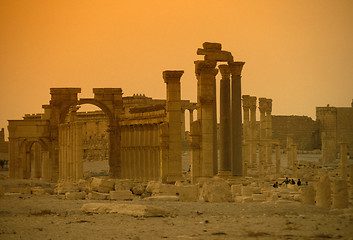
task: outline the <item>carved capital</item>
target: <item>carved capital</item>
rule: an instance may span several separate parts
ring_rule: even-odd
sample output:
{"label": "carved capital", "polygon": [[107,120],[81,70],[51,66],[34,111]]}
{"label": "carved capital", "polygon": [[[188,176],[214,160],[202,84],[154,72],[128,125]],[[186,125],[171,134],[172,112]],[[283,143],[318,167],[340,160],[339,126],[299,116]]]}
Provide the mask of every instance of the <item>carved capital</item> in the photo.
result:
{"label": "carved capital", "polygon": [[218,67],[222,76],[222,79],[230,79],[230,74],[231,74],[229,65],[223,64],[221,65],[218,66]]}
{"label": "carved capital", "polygon": [[265,112],[267,108],[267,99],[265,98],[259,98],[259,108],[260,112]]}
{"label": "carved capital", "polygon": [[266,99],[266,104],[267,102],[265,111],[267,114],[271,114],[272,110],[272,99]]}
{"label": "carved capital", "polygon": [[218,72],[217,68],[216,70],[215,68],[217,64],[217,62],[215,61],[205,61],[199,60],[194,62],[195,64],[195,71],[196,75],[205,74],[210,74],[216,76]]}
{"label": "carved capital", "polygon": [[177,71],[169,70],[165,70],[167,71],[163,71],[163,78],[166,84],[167,83],[170,81],[180,81],[180,79],[184,72],[183,70]]}
{"label": "carved capital", "polygon": [[250,96],[248,95],[243,95],[242,98],[243,108],[245,109],[249,109],[250,107]]}
{"label": "carved capital", "polygon": [[232,75],[235,76],[240,76],[244,65],[246,63],[244,62],[232,62],[234,63],[229,63],[230,70]]}
{"label": "carved capital", "polygon": [[249,99],[250,109],[252,110],[256,110],[256,107],[257,97],[253,96],[250,96]]}

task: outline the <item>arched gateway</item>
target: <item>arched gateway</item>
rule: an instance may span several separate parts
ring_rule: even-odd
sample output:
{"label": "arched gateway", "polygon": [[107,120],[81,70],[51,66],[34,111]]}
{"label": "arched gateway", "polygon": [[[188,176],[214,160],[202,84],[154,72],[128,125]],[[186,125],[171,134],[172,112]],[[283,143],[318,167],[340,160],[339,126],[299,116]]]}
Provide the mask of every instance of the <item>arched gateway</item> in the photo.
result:
{"label": "arched gateway", "polygon": [[[35,117],[22,120],[9,120],[9,126],[10,154],[9,176],[13,178],[30,178],[29,157],[29,149],[33,142],[39,142],[41,147],[41,151],[47,151],[46,165],[42,165],[46,173],[42,178],[55,181],[59,179],[68,180],[76,180],[82,177],[83,172],[82,165],[82,151],[78,151],[80,148],[81,138],[79,122],[75,120],[75,114],[77,109],[77,105],[88,104],[94,105],[102,109],[109,119],[108,134],[109,132],[109,165],[110,169],[109,174],[111,178],[119,178],[121,174],[120,147],[120,142],[119,115],[122,109],[122,90],[119,88],[93,88],[94,98],[90,98],[78,99],[77,95],[81,92],[81,88],[50,88],[51,99],[49,105],[43,105],[45,112],[39,119]],[[32,139],[32,141],[26,140],[26,138]],[[17,133],[22,133],[21,137]]]}

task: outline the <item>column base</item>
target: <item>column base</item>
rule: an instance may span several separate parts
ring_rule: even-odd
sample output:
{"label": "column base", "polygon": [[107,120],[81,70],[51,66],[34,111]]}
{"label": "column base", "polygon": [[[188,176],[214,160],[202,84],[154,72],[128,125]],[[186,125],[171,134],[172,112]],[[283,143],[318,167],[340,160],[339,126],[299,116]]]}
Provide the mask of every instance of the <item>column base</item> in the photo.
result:
{"label": "column base", "polygon": [[220,170],[217,175],[217,176],[221,178],[226,178],[224,179],[231,177],[232,176],[232,172],[230,170],[226,171],[224,171]]}

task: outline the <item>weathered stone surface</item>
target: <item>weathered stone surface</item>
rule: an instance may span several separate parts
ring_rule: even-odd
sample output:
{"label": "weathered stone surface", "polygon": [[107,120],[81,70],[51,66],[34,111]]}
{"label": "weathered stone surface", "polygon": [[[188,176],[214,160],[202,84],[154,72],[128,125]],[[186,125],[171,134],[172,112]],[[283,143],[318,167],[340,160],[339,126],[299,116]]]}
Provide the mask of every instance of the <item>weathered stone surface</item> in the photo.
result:
{"label": "weathered stone surface", "polygon": [[88,195],[88,199],[93,200],[105,200],[109,199],[110,195],[110,194],[96,192],[94,191],[90,192]]}
{"label": "weathered stone surface", "polygon": [[155,190],[153,189],[157,189],[161,187],[160,186],[163,184],[161,182],[157,181],[149,181],[146,187],[146,192],[151,193]]}
{"label": "weathered stone surface", "polygon": [[153,196],[145,198],[144,200],[149,201],[179,201],[179,196],[162,195],[161,195],[159,196]]}
{"label": "weathered stone surface", "polygon": [[0,196],[3,196],[5,193],[5,189],[1,184],[0,186]]}
{"label": "weathered stone surface", "polygon": [[197,201],[199,198],[199,186],[197,185],[191,185],[189,186],[179,186],[177,192],[178,190],[178,193],[180,201],[187,201],[185,202],[193,201]]}
{"label": "weathered stone surface", "polygon": [[301,202],[304,204],[314,205],[315,203],[315,190],[313,186],[303,186],[300,191],[301,193]]}
{"label": "weathered stone surface", "polygon": [[233,200],[236,196],[240,196],[241,194],[242,184],[234,184],[236,185],[231,185],[231,191],[233,198]]}
{"label": "weathered stone surface", "polygon": [[135,184],[132,188],[132,193],[136,195],[141,195],[145,192],[146,188],[146,185],[144,184]]}
{"label": "weathered stone surface", "polygon": [[252,198],[254,202],[262,202],[266,201],[266,196],[264,194],[260,194],[256,193],[257,194],[252,194]]}
{"label": "weathered stone surface", "polygon": [[229,184],[224,180],[222,179],[213,178],[206,181],[202,187],[201,192],[201,196],[204,201],[209,202],[228,202],[232,201],[232,193],[231,193]]}
{"label": "weathered stone surface", "polygon": [[72,192],[79,191],[79,187],[75,184],[71,182],[60,182],[62,183],[58,183],[54,191],[55,194],[66,194],[66,192]]}
{"label": "weathered stone surface", "polygon": [[204,49],[208,49],[221,50],[222,48],[222,47],[221,43],[205,42],[203,43],[203,47]]}
{"label": "weathered stone surface", "polygon": [[233,62],[233,57],[231,53],[230,52],[217,50],[211,49],[200,49],[200,48],[197,50],[197,54],[200,55],[205,55],[205,60],[210,61],[216,61],[229,62]]}
{"label": "weathered stone surface", "polygon": [[133,181],[129,180],[116,180],[115,183],[115,190],[131,190],[134,184],[133,185]]}
{"label": "weathered stone surface", "polygon": [[31,190],[32,194],[37,195],[43,195],[47,193],[46,191],[47,190],[41,187],[32,187]]}
{"label": "weathered stone surface", "polygon": [[114,185],[116,184],[112,181],[106,180],[107,179],[97,178],[92,178],[91,186],[91,190],[94,191],[98,191],[104,193],[108,193],[113,190],[114,190]]}
{"label": "weathered stone surface", "polygon": [[86,192],[67,192],[65,195],[65,199],[68,200],[82,200],[86,198]]}
{"label": "weathered stone surface", "polygon": [[241,195],[244,196],[250,196],[254,193],[253,189],[255,188],[251,186],[241,186]]}
{"label": "weathered stone surface", "polygon": [[244,203],[253,202],[253,198],[250,196],[236,196],[234,200],[236,201],[234,202],[240,203]]}
{"label": "weathered stone surface", "polygon": [[133,200],[133,195],[131,191],[129,190],[119,190],[115,191],[110,191],[110,199],[113,200],[123,201],[126,200]]}
{"label": "weathered stone surface", "polygon": [[82,191],[89,192],[90,186],[90,182],[82,179],[80,179],[77,185],[77,186],[79,190],[79,191],[84,192]]}
{"label": "weathered stone surface", "polygon": [[320,176],[320,180],[317,185],[316,198],[316,205],[321,207],[325,207],[329,208],[331,205],[331,185],[329,177],[326,175],[321,177]]}
{"label": "weathered stone surface", "polygon": [[82,212],[89,213],[101,213],[99,214],[108,213],[115,213],[133,216],[136,217],[164,217],[169,215],[168,211],[162,208],[143,205],[132,204],[128,204],[106,203],[87,203],[89,204],[84,204],[81,209]]}
{"label": "weathered stone surface", "polygon": [[151,195],[163,195],[174,196],[177,194],[178,188],[177,186],[169,184],[163,184],[160,182],[154,181],[150,181],[152,182],[149,182],[146,188],[146,192],[149,192],[153,194]]}
{"label": "weathered stone surface", "polygon": [[347,182],[344,180],[335,180],[333,186],[333,197],[332,208],[342,209],[343,208],[347,208],[349,203],[348,200]]}

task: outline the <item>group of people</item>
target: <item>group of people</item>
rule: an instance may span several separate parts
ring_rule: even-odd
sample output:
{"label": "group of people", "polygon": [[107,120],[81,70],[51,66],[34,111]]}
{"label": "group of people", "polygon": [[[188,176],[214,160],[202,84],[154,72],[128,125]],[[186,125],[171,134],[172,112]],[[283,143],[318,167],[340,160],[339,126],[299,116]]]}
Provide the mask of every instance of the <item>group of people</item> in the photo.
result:
{"label": "group of people", "polygon": [[287,176],[286,179],[281,183],[280,184],[276,181],[273,185],[274,188],[278,188],[278,187],[283,185],[281,184],[287,184],[285,185],[289,184],[293,185],[297,184],[298,186],[302,185],[301,181],[299,178],[297,182],[296,183],[294,179],[289,179]]}

